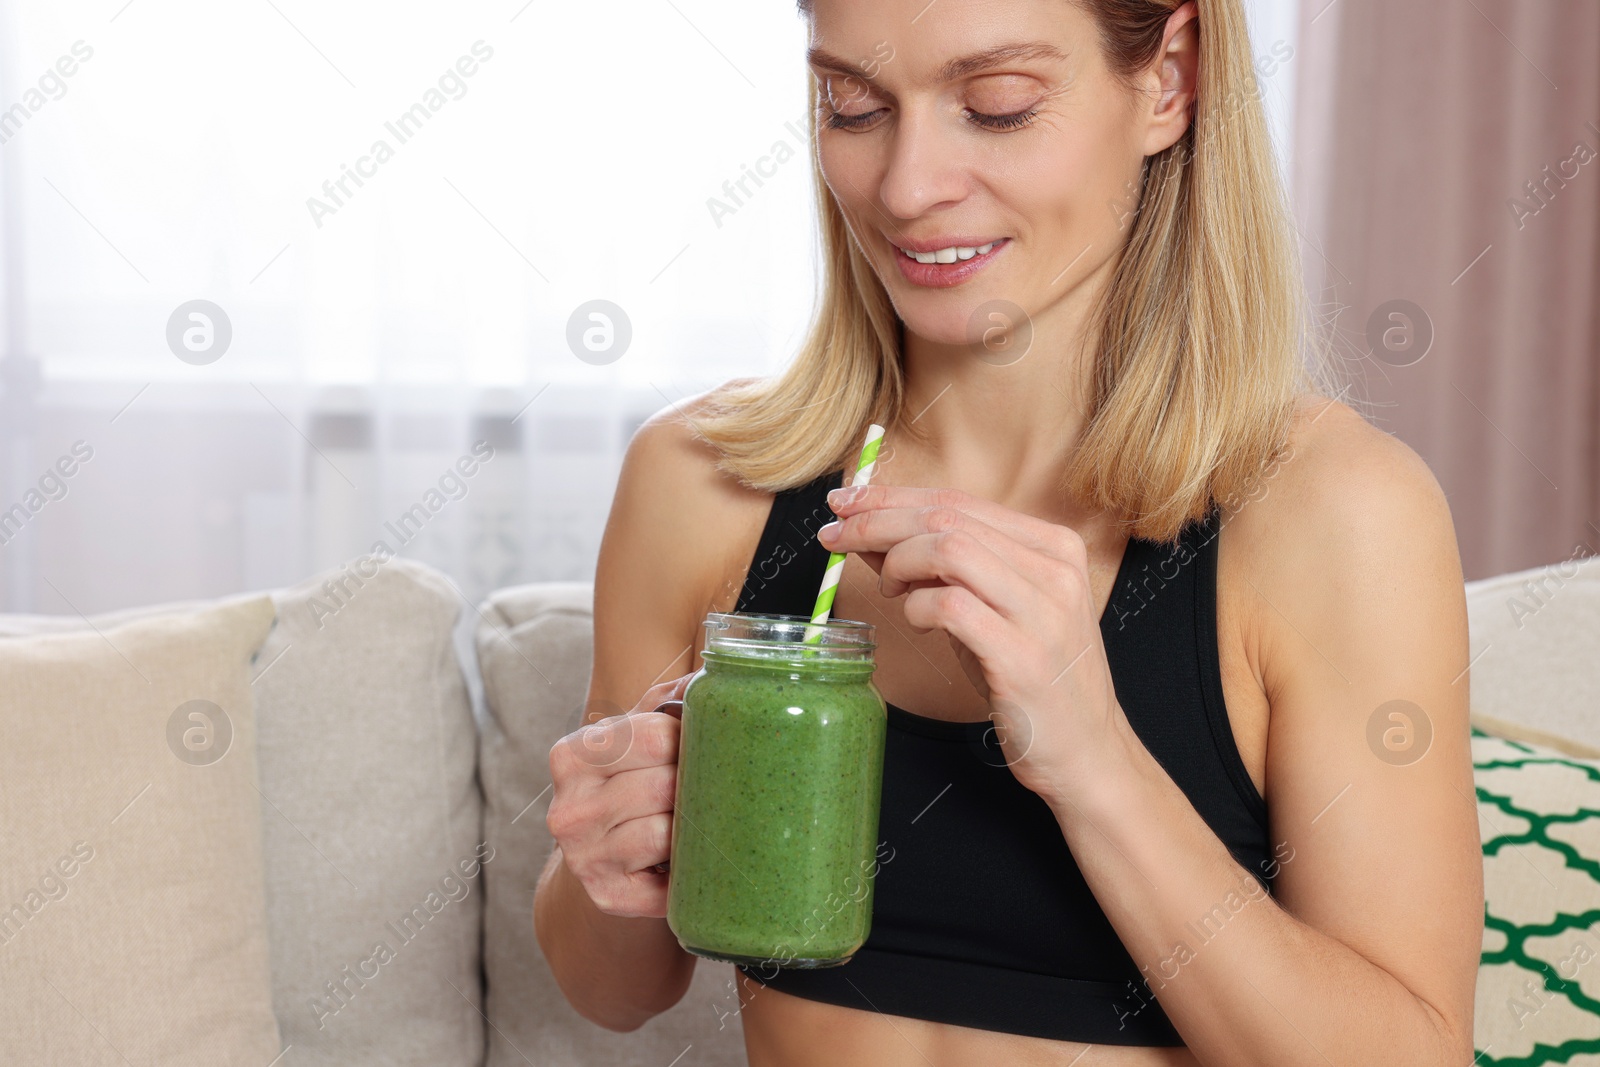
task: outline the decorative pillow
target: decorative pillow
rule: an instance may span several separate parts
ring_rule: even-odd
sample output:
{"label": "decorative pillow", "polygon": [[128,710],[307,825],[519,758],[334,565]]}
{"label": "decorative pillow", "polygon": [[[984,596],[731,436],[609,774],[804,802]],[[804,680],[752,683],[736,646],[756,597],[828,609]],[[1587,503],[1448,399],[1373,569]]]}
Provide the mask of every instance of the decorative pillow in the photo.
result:
{"label": "decorative pillow", "polygon": [[95,629],[0,640],[0,990],[0,1063],[29,1065],[136,1064],[265,1066],[282,1054],[271,999],[250,664],[275,618],[271,599],[260,595],[217,604],[206,610]]}
{"label": "decorative pillow", "polygon": [[1474,728],[1472,747],[1484,858],[1486,912],[1475,1008],[1475,1046],[1481,1067],[1597,1063],[1600,1052],[1600,761],[1572,758],[1552,749],[1488,735]]}
{"label": "decorative pillow", "polygon": [[[452,630],[466,603],[442,574],[414,560],[366,555],[271,594],[279,616],[250,674],[258,720],[259,807],[274,1004],[287,1054],[276,1067],[334,1067],[380,1063],[388,1067],[480,1067],[485,1053],[481,948],[484,873],[502,863],[481,837],[482,801],[476,778],[477,733]],[[207,611],[215,603],[203,601],[140,607],[97,617],[0,615],[0,639],[42,632],[85,632],[139,619]],[[0,943],[0,991],[6,991],[5,946]]]}
{"label": "decorative pillow", "polygon": [[273,957],[275,1000],[285,1041],[295,1048],[279,1067],[341,1067],[374,1063],[390,1067],[479,1067],[483,1060],[485,1023],[481,1008],[482,875],[501,861],[481,838],[482,802],[477,780],[477,733],[452,631],[466,604],[442,573],[412,560],[364,556],[274,594],[280,622],[262,649],[255,688],[261,709],[261,765],[265,805],[268,925]]}

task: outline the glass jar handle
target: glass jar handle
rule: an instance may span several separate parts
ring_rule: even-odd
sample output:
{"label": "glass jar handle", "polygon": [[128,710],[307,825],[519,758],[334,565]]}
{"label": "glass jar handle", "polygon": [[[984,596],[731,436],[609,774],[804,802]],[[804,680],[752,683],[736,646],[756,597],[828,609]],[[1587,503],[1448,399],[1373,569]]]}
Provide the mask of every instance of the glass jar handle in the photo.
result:
{"label": "glass jar handle", "polygon": [[[654,710],[659,713],[671,714],[681,720],[683,708],[683,701],[679,699],[664,702],[658,705]],[[664,862],[654,865],[651,869],[659,873],[665,874],[670,873],[670,862]]]}

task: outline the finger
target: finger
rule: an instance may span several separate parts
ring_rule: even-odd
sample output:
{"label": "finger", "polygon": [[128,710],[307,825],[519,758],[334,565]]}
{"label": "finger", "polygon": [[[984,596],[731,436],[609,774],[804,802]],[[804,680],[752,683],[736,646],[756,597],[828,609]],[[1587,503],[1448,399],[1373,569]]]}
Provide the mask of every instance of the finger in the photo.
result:
{"label": "finger", "polygon": [[631,711],[652,711],[660,704],[680,696],[693,675],[689,674],[650,686],[630,710],[602,696],[592,696],[586,701],[582,724],[587,725]]}
{"label": "finger", "polygon": [[672,714],[652,712],[631,712],[582,727],[559,740],[551,752],[552,772],[565,773],[596,770],[612,776],[630,770],[675,762],[680,721]]}
{"label": "finger", "polygon": [[649,690],[636,710],[649,710],[670,715],[681,720],[683,704],[683,697],[689,684],[697,672],[692,672],[667,683],[667,687],[664,691],[658,686]]}
{"label": "finger", "polygon": [[612,873],[595,883],[585,883],[584,888],[597,908],[608,914],[626,917],[666,917],[668,876],[646,869],[624,874]]}
{"label": "finger", "polygon": [[830,499],[830,506],[837,517],[842,518],[880,509],[952,508],[982,522],[1030,547],[1047,551],[1056,541],[1063,526],[1016,511],[977,495],[946,487],[936,488],[869,484],[856,488],[856,494],[847,504],[836,504]]}
{"label": "finger", "polygon": [[[836,535],[823,543],[832,550],[862,554],[870,552],[888,553],[909,540],[924,535],[961,535],[978,540],[1024,579],[1035,586],[1050,588],[1059,583],[1065,562],[1020,542],[985,522],[955,508],[939,505],[914,508],[899,507],[876,509],[841,519]],[[906,591],[902,585],[884,582],[883,591],[886,596],[896,596]],[[875,570],[885,576],[881,559]]]}
{"label": "finger", "polygon": [[969,590],[961,586],[940,585],[917,589],[907,595],[903,606],[904,618],[914,631],[921,633],[936,629],[943,630],[967,648],[986,672],[1002,664],[1004,655],[1016,642],[1006,637],[1015,629]]}
{"label": "finger", "polygon": [[676,780],[676,765],[630,770],[616,776],[607,784],[604,796],[604,816],[601,821],[607,832],[630,821],[657,814],[670,813],[674,808]]}
{"label": "finger", "polygon": [[1002,617],[1015,622],[1027,618],[1037,618],[1040,609],[1038,589],[987,544],[963,529],[944,533],[915,535],[899,543],[887,553],[883,565],[881,586],[885,596],[898,596],[912,590],[917,583],[928,582],[965,587]]}
{"label": "finger", "polygon": [[626,876],[626,889],[619,899],[619,909],[612,913],[632,917],[665,918],[667,913],[668,887],[668,875],[652,868],[631,873]]}
{"label": "finger", "polygon": [[666,814],[654,814],[625,822],[613,829],[607,836],[606,847],[623,872],[630,875],[650,871],[658,864],[666,861],[670,854],[671,817]]}
{"label": "finger", "polygon": [[639,711],[655,710],[660,704],[681,698],[688,684],[694,676],[694,671],[671,680],[653,685],[642,695],[632,710]]}

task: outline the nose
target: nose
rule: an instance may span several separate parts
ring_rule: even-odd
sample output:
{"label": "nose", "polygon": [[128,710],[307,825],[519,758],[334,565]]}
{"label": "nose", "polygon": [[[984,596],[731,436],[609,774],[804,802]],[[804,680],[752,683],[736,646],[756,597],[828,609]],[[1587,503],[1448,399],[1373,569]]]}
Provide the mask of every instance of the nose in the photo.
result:
{"label": "nose", "polygon": [[952,134],[945,119],[929,111],[904,108],[896,118],[896,124],[887,141],[888,156],[879,189],[880,199],[891,214],[902,219],[916,218],[943,204],[959,202],[966,194],[968,183],[968,160],[964,158],[960,137]]}

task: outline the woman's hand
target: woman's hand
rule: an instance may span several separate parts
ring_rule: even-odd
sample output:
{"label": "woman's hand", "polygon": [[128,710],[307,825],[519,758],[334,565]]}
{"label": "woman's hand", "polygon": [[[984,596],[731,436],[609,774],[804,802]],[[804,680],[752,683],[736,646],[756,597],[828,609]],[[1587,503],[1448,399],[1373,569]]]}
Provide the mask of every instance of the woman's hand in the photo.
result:
{"label": "woman's hand", "polygon": [[561,738],[550,750],[553,796],[545,819],[568,868],[600,911],[619,916],[660,918],[666,915],[667,876],[656,868],[669,857],[682,697],[692,674],[649,688],[632,711],[590,723]]}
{"label": "woman's hand", "polygon": [[819,530],[819,539],[832,551],[857,553],[878,572],[883,595],[904,598],[904,617],[916,631],[944,630],[972,684],[988,702],[1007,761],[1018,780],[1051,803],[1067,799],[1117,740],[1116,725],[1122,713],[1114,694],[1088,578],[1086,546],[1077,532],[957,490],[871,485],[832,492],[829,501],[840,521]]}

